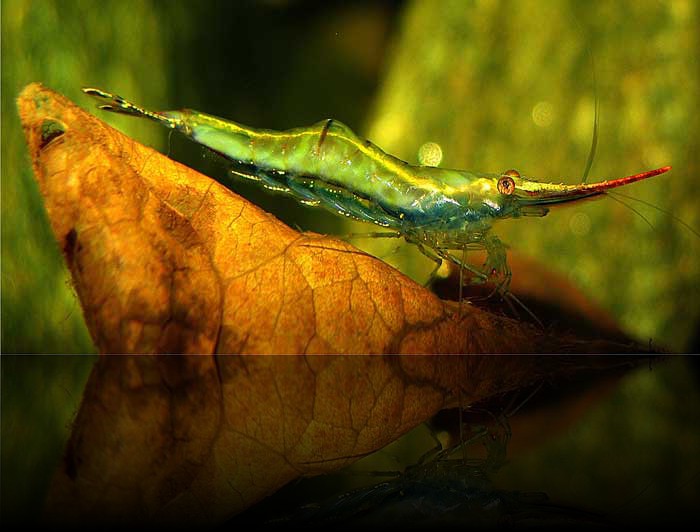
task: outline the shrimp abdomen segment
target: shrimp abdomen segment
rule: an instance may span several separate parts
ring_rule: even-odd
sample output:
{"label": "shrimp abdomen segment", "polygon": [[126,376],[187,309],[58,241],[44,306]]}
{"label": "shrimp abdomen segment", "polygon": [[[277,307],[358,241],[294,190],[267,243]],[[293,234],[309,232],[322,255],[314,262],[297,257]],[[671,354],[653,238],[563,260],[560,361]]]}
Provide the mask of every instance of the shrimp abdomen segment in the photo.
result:
{"label": "shrimp abdomen segment", "polygon": [[418,191],[412,195],[410,184],[407,179],[411,177],[410,165],[384,152],[370,142],[356,136],[350,128],[335,120],[325,120],[309,127],[278,131],[252,128],[205,114],[191,111],[165,113],[170,117],[181,113],[182,125],[179,129],[196,141],[236,162],[256,167],[261,171],[313,177],[317,182],[339,187],[365,198],[381,198],[384,205],[393,212],[408,209]]}
{"label": "shrimp abdomen segment", "polygon": [[[232,172],[240,176],[258,181],[268,188],[293,194],[303,202],[323,206],[349,216],[387,226],[398,227],[406,224],[445,228],[445,220],[457,221],[469,212],[455,200],[434,173],[438,169],[412,166],[384,152],[369,141],[358,137],[352,130],[337,120],[328,119],[308,127],[279,131],[254,128],[193,110],[151,111],[135,105],[119,96],[98,89],[86,88],[85,92],[102,101],[101,109],[148,118],[177,130],[201,144],[229,159],[233,164]],[[458,172],[451,172],[451,179],[465,180]]]}

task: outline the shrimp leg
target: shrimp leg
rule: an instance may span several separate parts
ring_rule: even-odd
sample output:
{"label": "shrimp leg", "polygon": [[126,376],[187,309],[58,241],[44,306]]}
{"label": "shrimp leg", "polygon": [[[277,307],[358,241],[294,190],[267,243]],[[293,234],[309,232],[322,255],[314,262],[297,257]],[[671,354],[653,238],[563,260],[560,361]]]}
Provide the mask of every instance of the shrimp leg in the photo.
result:
{"label": "shrimp leg", "polygon": [[431,271],[431,272],[427,280],[423,285],[429,288],[435,280],[437,276],[438,271],[442,265],[443,259],[431,248],[425,246],[419,242],[415,242],[419,250],[422,254],[436,263],[435,267]]}
{"label": "shrimp leg", "polygon": [[476,284],[484,282],[488,280],[488,275],[476,267],[462,260],[443,248],[436,248],[435,250],[441,258],[448,260],[461,268],[470,272],[475,275],[472,282]]}
{"label": "shrimp leg", "polygon": [[491,235],[483,239],[483,244],[487,254],[487,258],[484,264],[484,273],[495,281],[497,285],[495,292],[499,292],[501,295],[508,293],[512,274],[507,262],[506,247],[497,236]]}
{"label": "shrimp leg", "polygon": [[[397,231],[390,232],[379,232],[357,233],[351,233],[343,235],[330,235],[320,234],[312,236],[305,234],[306,240],[319,240],[326,239],[330,236],[335,239],[345,241],[354,239],[373,238],[400,238],[404,235]],[[311,247],[317,247],[315,246],[311,246],[307,244],[301,244],[302,246]],[[303,233],[304,231],[297,227],[298,231]]]}

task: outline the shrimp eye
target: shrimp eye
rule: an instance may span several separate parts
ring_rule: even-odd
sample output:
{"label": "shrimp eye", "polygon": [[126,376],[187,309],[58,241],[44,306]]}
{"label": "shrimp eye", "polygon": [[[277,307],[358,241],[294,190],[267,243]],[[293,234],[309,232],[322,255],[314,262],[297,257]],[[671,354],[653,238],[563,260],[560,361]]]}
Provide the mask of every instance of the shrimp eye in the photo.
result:
{"label": "shrimp eye", "polygon": [[[513,170],[509,170],[499,179],[497,185],[498,191],[502,194],[507,195],[511,195],[515,190],[515,182],[512,176],[518,173]],[[513,172],[513,174],[510,173]]]}

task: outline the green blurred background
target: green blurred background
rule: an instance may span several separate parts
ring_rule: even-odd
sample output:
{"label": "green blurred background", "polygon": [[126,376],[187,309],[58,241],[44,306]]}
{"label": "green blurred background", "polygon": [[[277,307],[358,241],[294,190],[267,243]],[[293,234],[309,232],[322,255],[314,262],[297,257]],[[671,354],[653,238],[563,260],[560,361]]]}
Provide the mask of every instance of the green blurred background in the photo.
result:
{"label": "green blurred background", "polygon": [[[694,0],[660,2],[496,1],[216,1],[182,2],[159,0],[2,0],[2,277],[2,353],[91,353],[95,352],[34,182],[15,105],[17,94],[29,82],[40,81],[93,111],[93,103],[79,91],[82,86],[104,87],[152,108],[190,107],[260,127],[286,129],[333,116],[404,160],[416,163],[418,150],[426,142],[439,143],[444,154],[442,165],[491,172],[515,168],[527,175],[572,183],[580,180],[590,146],[596,93],[600,103],[600,135],[591,178],[611,178],[671,163],[673,172],[622,191],[658,206],[699,229],[700,217],[697,192],[700,145],[700,69],[698,63],[700,7]],[[629,201],[654,227],[616,201],[608,199],[556,211],[545,218],[504,222],[496,230],[510,246],[569,276],[614,316],[631,335],[677,351],[698,351],[700,311],[700,238],[666,215]],[[58,457],[93,357],[2,357],[2,516],[29,516],[39,506],[50,472]],[[626,452],[625,430],[602,425],[588,438],[631,464],[623,474],[634,475],[638,457],[648,455],[659,470],[685,468],[697,476],[698,460],[686,445],[697,442],[698,400],[690,362],[681,359],[644,377],[623,407],[608,412],[609,420],[629,419],[631,424],[663,419],[664,444],[657,447],[655,426],[648,429],[652,443],[637,454]],[[344,233],[372,229],[347,223],[326,212],[299,206],[294,201],[257,190],[252,184],[231,182],[222,163],[175,134],[171,139],[157,125],[105,113],[101,117],[128,134],[222,181],[290,224],[314,231]],[[379,240],[356,242],[422,281],[432,265],[409,247]],[[575,442],[568,441],[562,451],[576,457]],[[540,461],[530,471],[554,470]],[[597,460],[582,461],[582,470],[590,470]],[[680,451],[671,435],[686,442]]]}

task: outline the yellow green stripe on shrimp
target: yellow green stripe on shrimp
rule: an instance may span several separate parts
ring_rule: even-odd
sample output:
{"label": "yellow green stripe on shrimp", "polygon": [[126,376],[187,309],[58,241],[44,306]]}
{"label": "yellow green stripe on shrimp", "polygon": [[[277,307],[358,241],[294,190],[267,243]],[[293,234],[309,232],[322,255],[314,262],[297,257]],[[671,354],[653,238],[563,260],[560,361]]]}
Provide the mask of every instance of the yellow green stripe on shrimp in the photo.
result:
{"label": "yellow green stripe on shrimp", "polygon": [[[525,216],[545,216],[551,207],[604,194],[609,190],[670,171],[668,166],[630,176],[593,183],[569,185],[543,182],[528,178],[513,170],[495,174],[412,165],[386,153],[369,141],[358,137],[345,125],[333,119],[325,120],[311,126],[281,131],[254,128],[189,109],[155,112],[141,108],[116,95],[93,88],[83,88],[84,92],[101,100],[100,109],[152,119],[182,133],[196,142],[222,155],[232,163],[234,175],[260,182],[264,187],[289,194],[306,204],[322,207],[347,217],[376,224],[393,231],[380,235],[400,237],[418,246],[422,252],[436,262],[435,272],[444,258],[473,273],[472,282],[493,281],[502,295],[508,292],[511,274],[507,264],[505,245],[489,232],[495,220]],[[483,249],[488,256],[482,268],[472,266],[450,252]]]}

